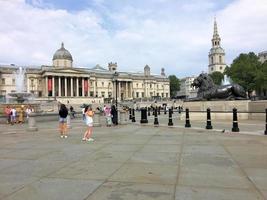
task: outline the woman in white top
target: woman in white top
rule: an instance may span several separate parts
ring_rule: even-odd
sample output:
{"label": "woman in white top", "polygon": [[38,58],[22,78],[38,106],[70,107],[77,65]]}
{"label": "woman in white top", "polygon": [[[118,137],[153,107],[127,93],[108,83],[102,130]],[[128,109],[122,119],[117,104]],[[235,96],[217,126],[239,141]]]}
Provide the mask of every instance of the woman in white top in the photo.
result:
{"label": "woman in white top", "polygon": [[93,112],[91,107],[87,106],[85,108],[85,121],[87,126],[87,130],[86,130],[82,139],[82,141],[94,141],[93,137],[92,139],[91,137],[93,129],[93,118],[94,112]]}

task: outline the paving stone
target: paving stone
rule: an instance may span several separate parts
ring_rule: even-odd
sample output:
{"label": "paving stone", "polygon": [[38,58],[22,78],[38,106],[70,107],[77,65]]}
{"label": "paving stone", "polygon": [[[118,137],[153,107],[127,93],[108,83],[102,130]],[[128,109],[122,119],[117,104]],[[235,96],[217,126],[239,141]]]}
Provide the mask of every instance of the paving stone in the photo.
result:
{"label": "paving stone", "polygon": [[144,146],[140,150],[139,152],[158,152],[165,153],[163,152],[179,153],[181,150],[181,145],[173,144],[175,145],[170,144],[170,145],[157,144],[151,145],[152,144],[148,144]]}
{"label": "paving stone", "polygon": [[121,152],[124,151],[122,152],[128,151],[132,152],[136,151],[142,147],[144,145],[140,144],[110,144],[101,149],[101,151],[107,151],[105,152],[113,151],[117,151]]}
{"label": "paving stone", "polygon": [[256,185],[256,187],[263,190],[267,190],[267,169],[265,168],[245,168],[245,172],[249,175],[248,176],[252,182]]}
{"label": "paving stone", "polygon": [[207,187],[188,187],[178,186],[176,189],[176,195],[175,200],[263,200],[263,198],[258,193],[253,190],[230,189],[219,188]]}
{"label": "paving stone", "polygon": [[73,163],[49,175],[49,177],[63,178],[74,179],[85,179],[104,180],[106,179],[116,171],[123,164],[121,163],[117,163],[93,162],[80,161]]}
{"label": "paving stone", "polygon": [[154,164],[152,163],[159,164],[168,164],[177,165],[178,163],[178,154],[176,153],[170,153],[164,152],[166,153],[158,152],[136,152],[130,159],[128,162],[135,163],[141,163]]}
{"label": "paving stone", "polygon": [[123,163],[127,161],[133,154],[134,152],[117,152],[108,151],[110,152],[102,151],[101,150],[96,152],[95,152],[86,157],[83,157],[84,162],[85,161],[98,162],[113,162],[117,163],[118,162]]}
{"label": "paving stone", "polygon": [[214,145],[215,144],[209,145],[211,144],[207,145],[207,144],[205,145],[188,145],[184,147],[183,152],[183,153],[188,154],[204,154],[221,155],[228,155],[228,154],[224,149],[222,146]]}
{"label": "paving stone", "polygon": [[124,183],[114,182],[113,182],[108,182],[100,186],[97,191],[87,198],[87,200],[120,200],[124,199],[131,200],[172,200],[173,198],[174,189],[172,185],[149,184]]}
{"label": "paving stone", "polygon": [[132,182],[141,183],[149,183],[168,184],[175,184],[178,167],[173,165],[164,165],[146,164],[125,164],[108,179],[110,181]]}
{"label": "paving stone", "polygon": [[8,200],[19,200],[23,199],[32,200],[36,199],[41,200],[56,200],[60,199],[69,200],[81,200],[86,198],[103,182],[99,181],[81,180],[58,179],[42,178],[44,179],[42,179],[31,184],[18,191],[6,198]]}

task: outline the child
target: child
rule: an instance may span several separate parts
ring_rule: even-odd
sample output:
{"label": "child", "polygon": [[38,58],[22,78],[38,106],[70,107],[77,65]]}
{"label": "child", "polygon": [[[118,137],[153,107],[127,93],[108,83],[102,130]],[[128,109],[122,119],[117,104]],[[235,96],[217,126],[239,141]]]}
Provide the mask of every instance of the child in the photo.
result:
{"label": "child", "polygon": [[105,107],[104,111],[106,119],[106,123],[109,128],[112,124],[111,115],[111,108],[107,107]]}

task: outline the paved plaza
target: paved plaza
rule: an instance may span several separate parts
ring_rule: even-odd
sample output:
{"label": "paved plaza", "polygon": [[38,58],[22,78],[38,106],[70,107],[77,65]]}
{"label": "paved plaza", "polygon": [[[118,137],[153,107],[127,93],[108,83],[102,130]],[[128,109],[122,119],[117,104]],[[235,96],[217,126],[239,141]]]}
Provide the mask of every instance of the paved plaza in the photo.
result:
{"label": "paved plaza", "polygon": [[114,127],[94,127],[94,142],[82,142],[81,138],[86,126],[78,119],[72,122],[72,127],[69,132],[69,137],[65,139],[60,139],[57,128],[57,122],[46,122],[38,124],[39,132],[26,132],[27,124],[10,126],[1,124],[0,135],[0,199],[9,200],[26,199],[56,200],[60,199],[69,200],[158,200],[229,200],[246,200],[267,199],[267,136],[224,132],[193,128],[187,129],[180,127],[171,128],[165,127],[154,127],[150,125],[131,124]]}

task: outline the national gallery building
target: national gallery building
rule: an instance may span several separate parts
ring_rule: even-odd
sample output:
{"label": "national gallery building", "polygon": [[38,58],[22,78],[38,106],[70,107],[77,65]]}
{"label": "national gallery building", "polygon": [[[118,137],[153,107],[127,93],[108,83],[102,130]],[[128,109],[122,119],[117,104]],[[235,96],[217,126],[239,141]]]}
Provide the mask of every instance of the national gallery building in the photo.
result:
{"label": "national gallery building", "polygon": [[[72,64],[73,60],[72,56],[69,51],[64,48],[64,44],[62,42],[61,48],[57,50],[53,56],[53,66],[42,66],[39,68],[26,67],[25,74],[25,91],[32,93],[38,99],[56,99],[60,101],[73,100],[91,99],[113,99],[117,96],[118,101],[125,100],[129,100],[141,98],[166,97],[170,96],[169,80],[165,74],[163,67],[160,75],[155,75],[150,73],[150,68],[147,64],[144,68],[144,72],[135,73],[118,71],[117,63],[108,63],[107,69],[104,68],[98,65],[90,69],[86,68],[74,68]],[[16,91],[16,80],[14,74],[18,69],[16,65],[2,66],[0,64],[0,95],[5,96],[11,92]]]}

